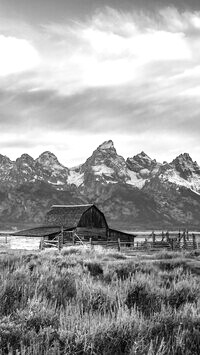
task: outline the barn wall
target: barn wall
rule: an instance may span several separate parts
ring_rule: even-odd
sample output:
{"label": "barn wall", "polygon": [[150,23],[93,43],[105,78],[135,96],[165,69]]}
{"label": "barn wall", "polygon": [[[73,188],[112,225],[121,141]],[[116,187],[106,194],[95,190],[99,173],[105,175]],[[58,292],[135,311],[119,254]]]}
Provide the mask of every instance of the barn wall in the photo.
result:
{"label": "barn wall", "polygon": [[108,239],[111,240],[115,240],[120,239],[121,242],[134,242],[134,236],[132,235],[127,234],[120,231],[109,229],[109,235]]}
{"label": "barn wall", "polygon": [[83,213],[83,214],[78,224],[78,227],[91,228],[107,228],[107,224],[104,216],[98,209],[93,206],[90,209]]}
{"label": "barn wall", "polygon": [[107,240],[107,229],[105,228],[95,228],[77,227],[76,232],[76,233],[81,239],[88,240],[91,238],[93,239],[91,240]]}

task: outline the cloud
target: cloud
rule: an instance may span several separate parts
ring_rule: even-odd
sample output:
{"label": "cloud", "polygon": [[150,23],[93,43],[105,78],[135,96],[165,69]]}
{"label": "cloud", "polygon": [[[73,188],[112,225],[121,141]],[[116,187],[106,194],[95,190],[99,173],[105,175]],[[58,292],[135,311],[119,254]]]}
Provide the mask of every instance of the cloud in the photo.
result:
{"label": "cloud", "polygon": [[0,76],[4,76],[12,74],[29,70],[35,67],[39,64],[39,55],[33,46],[26,40],[13,37],[7,37],[3,35],[0,35]]}
{"label": "cloud", "polygon": [[[39,32],[34,35],[32,29],[28,31],[34,40],[34,46],[40,54],[40,62],[32,76],[27,78],[27,82],[18,82],[19,89],[25,85],[28,90],[56,90],[59,95],[68,96],[94,87],[109,87],[142,83],[146,80],[146,73],[149,67],[153,67],[155,75],[151,78],[154,83],[157,79],[163,67],[168,63],[168,71],[162,71],[162,76],[168,79],[172,73],[176,74],[181,70],[188,69],[188,64],[193,68],[200,58],[197,49],[200,38],[198,24],[200,13],[180,13],[174,8],[168,8],[160,10],[153,16],[148,16],[144,13],[131,13],[121,12],[108,7],[103,11],[98,11],[90,18],[83,22],[71,21],[62,24],[54,23],[42,25]],[[154,70],[157,65],[157,72]]]}
{"label": "cloud", "polygon": [[[57,53],[56,59],[49,64],[49,69],[52,68],[51,75],[51,79],[48,80],[48,74],[43,71],[45,76],[44,85],[53,85],[61,94],[66,95],[92,87],[100,87],[117,86],[136,81],[140,81],[145,67],[150,63],[171,62],[172,66],[174,61],[191,61],[193,54],[184,32],[180,32],[179,29],[175,32],[171,32],[164,24],[166,21],[166,13],[158,15],[162,22],[162,26],[158,28],[157,23],[153,18],[149,18],[145,15],[128,14],[119,12],[108,7],[106,11],[98,13],[85,23],[72,23],[68,25],[53,24],[44,26],[44,30],[50,36],[51,40],[52,50]],[[56,52],[55,50],[54,43],[56,43]],[[48,59],[46,62],[48,69]]]}
{"label": "cloud", "polygon": [[[160,150],[159,155],[165,160],[183,143],[190,142],[193,135],[192,145],[196,152],[199,139],[200,126],[198,118],[200,113],[199,98],[200,92],[199,88],[200,72],[199,65],[200,55],[198,49],[200,42],[200,12],[181,12],[173,7],[158,10],[154,15],[141,12],[124,12],[108,8],[97,12],[85,20],[46,24],[28,30],[26,39],[22,39],[22,31],[10,34],[7,27],[3,36],[12,48],[9,53],[19,52],[19,62],[25,58],[19,50],[18,44],[23,47],[24,53],[31,53],[32,48],[37,54],[40,60],[33,63],[27,59],[23,68],[29,71],[22,71],[14,66],[14,53],[9,70],[4,69],[4,74],[1,78],[0,103],[0,128],[3,135],[8,132],[12,140],[7,139],[9,150],[13,149],[12,141],[18,148],[17,153],[25,146],[35,154],[47,149],[54,151],[66,161],[80,161],[78,155],[87,157],[90,150],[105,139],[114,139],[121,148],[122,155],[131,155],[146,148],[152,156]],[[82,146],[90,140],[90,146],[78,152],[77,141]],[[73,149],[73,156],[67,159],[65,151],[69,152],[69,144]],[[126,154],[132,146],[132,152]]]}

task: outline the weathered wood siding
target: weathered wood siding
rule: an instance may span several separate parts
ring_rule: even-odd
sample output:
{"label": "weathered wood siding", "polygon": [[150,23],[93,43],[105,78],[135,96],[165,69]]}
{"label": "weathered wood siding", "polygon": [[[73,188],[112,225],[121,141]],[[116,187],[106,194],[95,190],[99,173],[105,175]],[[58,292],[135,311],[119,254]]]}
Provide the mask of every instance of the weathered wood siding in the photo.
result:
{"label": "weathered wood siding", "polygon": [[92,228],[97,229],[106,229],[107,227],[107,223],[104,216],[98,209],[93,206],[85,212],[83,214],[80,219],[79,223],[78,223],[77,227]]}
{"label": "weathered wood siding", "polygon": [[121,242],[133,243],[134,241],[135,236],[127,233],[123,233],[123,232],[111,229],[109,229],[109,233],[108,240],[116,240],[120,239]]}
{"label": "weathered wood siding", "polygon": [[77,227],[76,232],[78,236],[82,239],[87,241],[88,240],[91,238],[93,239],[91,240],[107,240],[107,228],[103,228],[83,227]]}

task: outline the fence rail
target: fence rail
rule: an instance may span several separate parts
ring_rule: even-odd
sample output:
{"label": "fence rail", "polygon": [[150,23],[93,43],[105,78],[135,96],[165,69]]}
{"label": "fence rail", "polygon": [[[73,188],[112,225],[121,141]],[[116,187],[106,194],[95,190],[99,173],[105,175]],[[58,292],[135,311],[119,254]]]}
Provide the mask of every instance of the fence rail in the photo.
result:
{"label": "fence rail", "polygon": [[[151,240],[147,239],[143,241],[128,241],[120,240],[120,237],[116,240],[100,240],[92,239],[92,237],[87,241],[80,238],[75,238],[67,240],[63,238],[62,234],[60,234],[53,240],[47,240],[44,238],[42,238],[41,245],[41,249],[52,247],[54,247],[59,250],[65,247],[69,246],[84,245],[91,246],[91,248],[98,246],[105,248],[114,249],[122,252],[143,251],[169,250],[176,251],[187,250],[191,250],[196,249],[200,247],[200,242],[199,244],[194,233],[190,234],[176,235],[175,234],[170,236],[167,233],[167,237],[163,241],[163,233],[158,233],[157,235],[153,234]],[[162,236],[162,240],[155,240],[161,236]]]}

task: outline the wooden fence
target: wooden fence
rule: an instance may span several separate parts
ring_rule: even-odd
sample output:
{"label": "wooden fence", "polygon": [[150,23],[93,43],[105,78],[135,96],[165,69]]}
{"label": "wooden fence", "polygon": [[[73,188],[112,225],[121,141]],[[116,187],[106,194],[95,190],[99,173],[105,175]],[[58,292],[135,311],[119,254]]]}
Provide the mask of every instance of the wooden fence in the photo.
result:
{"label": "wooden fence", "polygon": [[188,250],[192,250],[200,248],[200,243],[197,238],[197,235],[193,233],[189,233],[188,231],[181,233],[170,232],[155,233],[154,231],[147,237],[145,237],[144,241],[137,241],[137,237],[131,241],[124,241],[119,238],[116,240],[96,240],[91,237],[88,241],[83,240],[76,234],[74,235],[72,231],[70,237],[65,239],[62,232],[52,240],[48,240],[44,238],[41,238],[41,243],[40,248],[42,249],[50,247],[55,247],[60,251],[64,246],[87,245],[93,247],[97,246],[101,246],[105,248],[113,249],[124,252],[141,250],[142,251],[167,250],[175,251]]}

